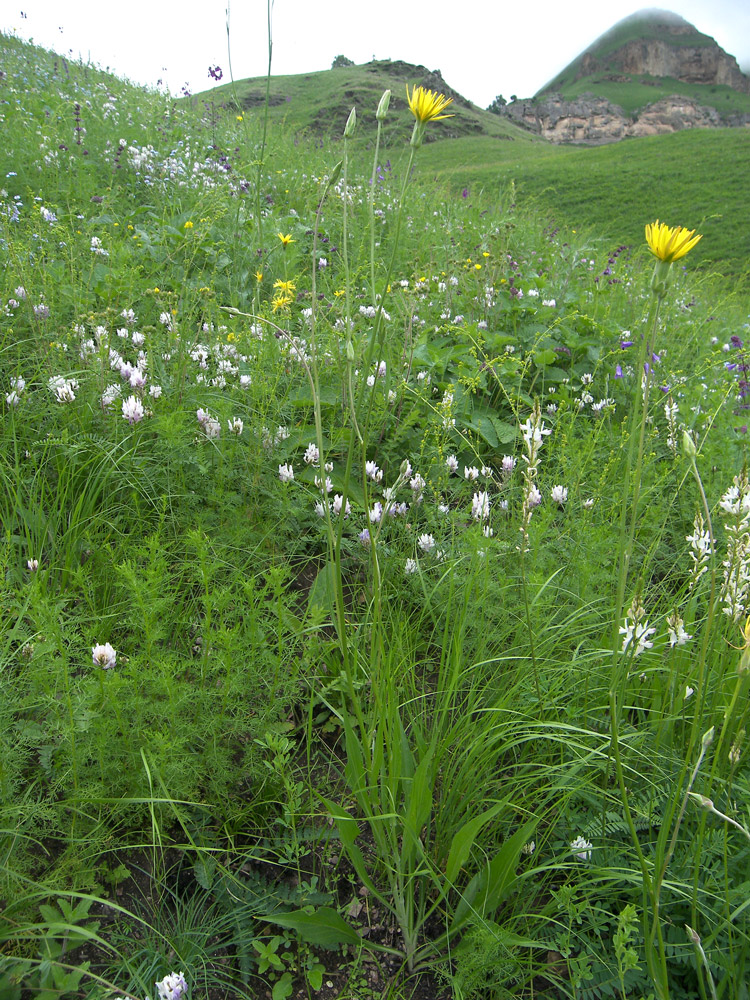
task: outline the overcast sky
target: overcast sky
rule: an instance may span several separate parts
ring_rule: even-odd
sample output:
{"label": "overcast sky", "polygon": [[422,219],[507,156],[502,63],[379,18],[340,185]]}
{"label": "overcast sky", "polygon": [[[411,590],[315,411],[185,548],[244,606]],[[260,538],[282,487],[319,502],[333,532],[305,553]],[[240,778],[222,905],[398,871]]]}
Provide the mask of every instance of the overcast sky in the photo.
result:
{"label": "overcast sky", "polygon": [[[431,70],[440,69],[447,84],[483,108],[497,95],[530,97],[579,53],[622,18],[642,8],[643,4],[624,0],[527,0],[518,4],[500,0],[411,2],[404,0],[275,0],[272,10],[273,48],[272,73],[281,75],[327,69],[336,55],[343,54],[357,63],[388,58],[424,64]],[[160,79],[176,95],[186,82],[193,93],[209,88],[208,65],[220,65],[228,79],[227,36],[227,0],[1,0],[0,27],[60,53],[84,58],[135,82],[155,86]],[[663,7],[681,15],[736,57],[744,71],[750,70],[750,0],[676,0]],[[267,0],[232,0],[229,19],[232,66],[235,79],[265,75],[267,64]]]}

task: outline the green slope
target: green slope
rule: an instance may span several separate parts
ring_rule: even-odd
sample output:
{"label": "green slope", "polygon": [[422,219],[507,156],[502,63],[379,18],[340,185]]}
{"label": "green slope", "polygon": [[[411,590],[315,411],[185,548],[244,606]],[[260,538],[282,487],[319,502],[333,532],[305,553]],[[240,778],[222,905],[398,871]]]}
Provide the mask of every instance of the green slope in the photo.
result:
{"label": "green slope", "polygon": [[498,193],[514,180],[519,201],[533,203],[558,224],[596,234],[615,244],[643,244],[643,225],[658,218],[672,225],[680,224],[705,234],[690,260],[747,287],[750,256],[750,234],[746,222],[750,191],[750,175],[745,167],[750,159],[750,131],[738,129],[694,130],[636,139],[599,147],[566,147],[547,144],[494,143],[481,139],[436,142],[422,151],[418,168],[460,196],[461,191]]}
{"label": "green slope", "polygon": [[[385,142],[400,142],[411,134],[413,120],[407,106],[406,86],[421,85],[453,97],[454,103],[449,109],[455,116],[440,123],[442,136],[453,138],[482,135],[502,139],[525,136],[524,132],[508,121],[477,107],[447,86],[439,75],[428,71],[425,67],[399,61],[382,60],[360,65],[295,75],[271,76],[269,120],[286,126],[301,134],[340,138],[351,108],[356,107],[358,116],[357,137],[370,138],[376,130],[375,111],[385,89],[393,91],[390,109],[384,129]],[[202,101],[214,106],[225,105],[228,109],[255,112],[261,111],[265,102],[266,77],[247,79],[223,85],[190,98],[194,104]]]}

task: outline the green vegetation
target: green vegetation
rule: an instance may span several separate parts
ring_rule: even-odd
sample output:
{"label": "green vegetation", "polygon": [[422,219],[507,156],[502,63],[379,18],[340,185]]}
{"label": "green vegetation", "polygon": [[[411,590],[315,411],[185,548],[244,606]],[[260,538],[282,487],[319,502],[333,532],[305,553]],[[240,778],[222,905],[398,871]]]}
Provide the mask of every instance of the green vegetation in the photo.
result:
{"label": "green vegetation", "polygon": [[[382,95],[369,89],[352,138],[305,139],[304,123],[367,68],[343,66],[324,74],[306,106],[298,77],[288,119],[265,121],[263,107],[172,100],[0,35],[0,360],[0,997],[4,1000],[314,998],[478,1000],[688,1000],[747,996],[750,802],[750,483],[747,478],[748,302],[727,289],[741,234],[728,219],[742,195],[742,134],[716,131],[591,150],[556,149],[526,138],[444,138],[461,120],[430,121],[430,100],[419,102],[429,142],[416,149],[399,100],[361,137]],[[643,244],[643,223],[657,217],[704,233],[694,250],[670,267]],[[736,190],[726,180],[732,155],[738,164]]]}

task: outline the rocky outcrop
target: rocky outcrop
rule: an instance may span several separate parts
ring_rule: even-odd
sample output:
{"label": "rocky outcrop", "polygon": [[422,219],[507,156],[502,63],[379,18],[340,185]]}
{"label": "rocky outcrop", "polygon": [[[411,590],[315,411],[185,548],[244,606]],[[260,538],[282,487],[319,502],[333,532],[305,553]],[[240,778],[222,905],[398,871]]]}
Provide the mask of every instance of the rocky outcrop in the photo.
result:
{"label": "rocky outcrop", "polygon": [[644,107],[633,117],[626,116],[622,109],[603,98],[587,93],[577,100],[566,101],[558,94],[550,94],[546,98],[512,102],[503,111],[517,124],[555,143],[575,143],[589,145],[597,145],[614,142],[627,137],[669,133],[689,128],[711,128],[725,125],[750,126],[750,114],[734,114],[732,122],[724,121],[714,108],[701,106],[694,100],[678,95],[663,98]]}
{"label": "rocky outcrop", "polygon": [[[576,79],[606,72],[657,77],[667,77],[689,83],[727,86],[742,93],[750,93],[750,78],[742,73],[735,58],[727,53],[717,44],[697,46],[674,44],[658,39],[637,39],[628,42],[604,59],[600,59],[588,52],[583,55]],[[681,30],[679,25],[671,29],[677,35]]]}

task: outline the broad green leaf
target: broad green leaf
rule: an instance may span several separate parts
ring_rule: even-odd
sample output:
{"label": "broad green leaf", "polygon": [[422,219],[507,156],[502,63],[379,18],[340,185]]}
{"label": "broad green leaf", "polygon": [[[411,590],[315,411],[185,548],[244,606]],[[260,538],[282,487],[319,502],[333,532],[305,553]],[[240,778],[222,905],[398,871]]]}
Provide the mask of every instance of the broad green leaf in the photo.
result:
{"label": "broad green leaf", "polygon": [[312,912],[301,910],[262,916],[263,921],[272,923],[294,930],[306,942],[319,947],[332,949],[344,944],[361,944],[362,940],[358,932],[351,927],[335,910],[329,907],[323,907]]}

